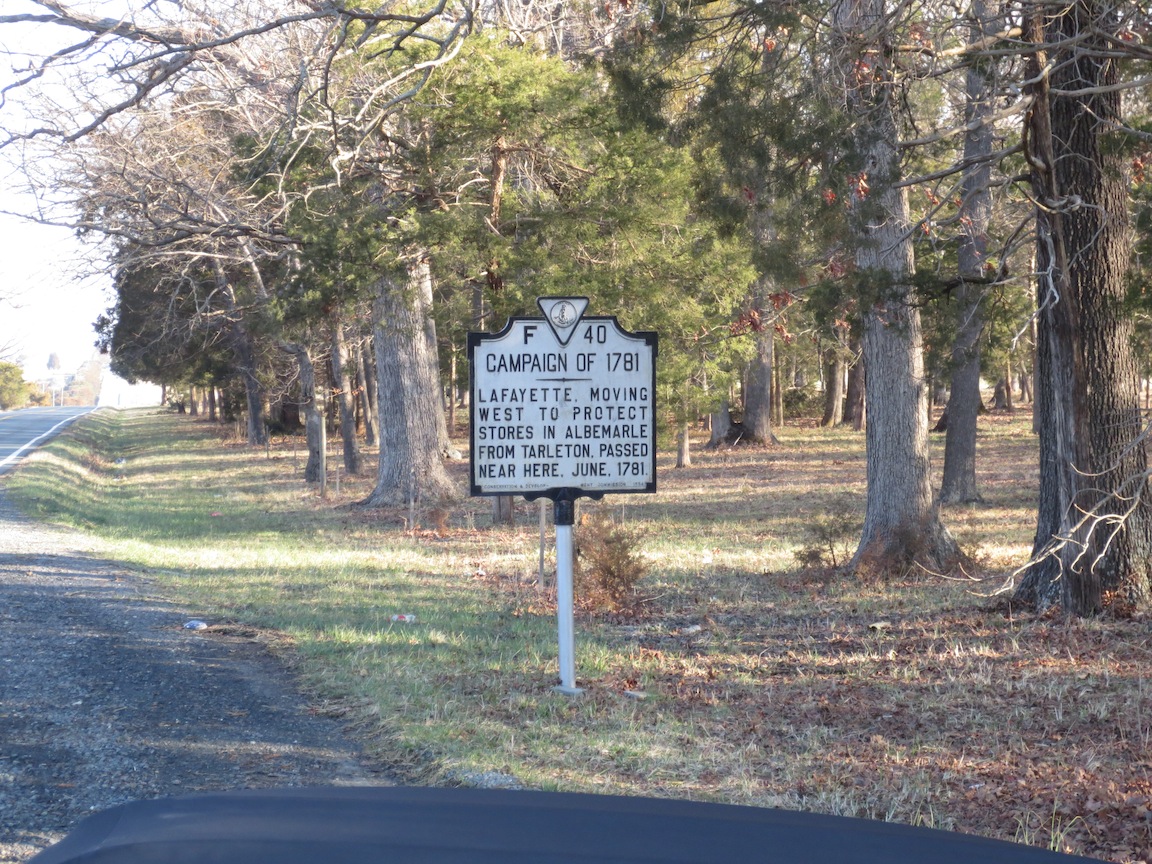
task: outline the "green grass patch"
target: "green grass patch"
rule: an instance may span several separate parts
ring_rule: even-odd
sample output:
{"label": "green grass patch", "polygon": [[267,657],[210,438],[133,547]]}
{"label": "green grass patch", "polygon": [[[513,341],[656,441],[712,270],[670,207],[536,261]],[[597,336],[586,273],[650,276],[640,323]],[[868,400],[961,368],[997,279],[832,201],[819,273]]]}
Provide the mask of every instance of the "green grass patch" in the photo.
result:
{"label": "green grass patch", "polygon": [[[243,447],[212,425],[156,411],[100,411],[77,424],[6,480],[6,491],[27,513],[86,529],[105,555],[140,571],[193,617],[261,629],[292,661],[319,708],[347,717],[373,752],[414,783],[468,783],[500,775],[533,787],[720,800],[906,821],[1071,849],[1116,860],[1152,860],[1148,748],[1152,743],[1152,694],[1146,621],[1071,622],[1029,615],[993,594],[1026,559],[1034,526],[1036,441],[1024,414],[981,417],[979,466],[984,505],[946,510],[945,520],[981,568],[960,581],[922,572],[899,582],[857,582],[826,568],[798,566],[805,548],[822,542],[837,556],[849,555],[864,504],[863,436],[850,431],[786,427],[782,446],[701,452],[690,469],[672,470],[670,453],[660,455],[657,496],[616,496],[599,505],[636,535],[648,565],[638,614],[584,614],[577,621],[578,699],[557,694],[555,606],[547,586],[539,586],[536,507],[523,504],[516,528],[492,528],[487,500],[464,500],[448,513],[362,510],[353,505],[371,489],[372,478],[348,478],[324,501],[303,480],[303,451],[288,438],[266,451]],[[416,615],[415,624],[392,622],[394,614]]]}

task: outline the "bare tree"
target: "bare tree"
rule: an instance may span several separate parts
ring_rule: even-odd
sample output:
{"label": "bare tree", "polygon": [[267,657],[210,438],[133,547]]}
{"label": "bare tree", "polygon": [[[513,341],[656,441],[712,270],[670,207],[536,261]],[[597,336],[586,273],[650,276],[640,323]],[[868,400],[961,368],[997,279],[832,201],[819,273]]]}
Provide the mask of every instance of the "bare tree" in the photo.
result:
{"label": "bare tree", "polygon": [[765,321],[765,312],[771,307],[769,298],[771,287],[769,277],[761,276],[753,285],[751,301],[759,316],[759,327],[753,334],[754,352],[749,362],[745,392],[743,425],[750,439],[767,445],[775,440],[772,418],[772,389],[775,343],[775,327],[771,320]]}
{"label": "bare tree", "polygon": [[305,412],[305,435],[308,454],[304,476],[307,482],[325,484],[327,473],[327,447],[325,422],[326,404],[323,388],[317,385],[315,364],[310,349],[306,344],[283,342],[280,347],[295,359],[298,365],[302,401]]}
{"label": "bare tree", "polygon": [[381,423],[380,459],[376,486],[364,504],[368,506],[411,504],[438,504],[459,494],[457,486],[447,473],[443,461],[449,446],[443,409],[439,397],[437,356],[427,337],[426,326],[430,319],[431,275],[428,259],[421,254],[408,264],[407,280],[380,287],[377,291],[373,318],[381,416],[389,420]]}
{"label": "bare tree", "polygon": [[[19,128],[9,128],[1,144],[34,139],[54,139],[68,144],[101,128],[109,119],[145,105],[156,97],[177,91],[209,65],[230,69],[238,85],[263,91],[274,78],[276,54],[265,53],[272,46],[294,45],[293,57],[306,59],[285,81],[294,100],[316,100],[331,110],[323,129],[354,133],[345,140],[361,144],[394,108],[415,94],[438,66],[450,59],[473,24],[473,5],[467,0],[436,0],[399,9],[388,3],[377,10],[304,0],[256,0],[226,5],[194,0],[173,4],[149,4],[121,18],[104,17],[60,0],[27,0],[37,11],[0,15],[0,25],[35,25],[60,29],[68,34],[55,50],[33,57],[2,90],[7,101],[32,91],[32,105],[46,96],[36,85],[70,81],[76,102],[62,105],[50,116],[35,110]],[[387,67],[389,72],[358,92],[361,100],[354,110],[338,113],[342,82],[333,73],[343,59],[357,53],[387,60],[415,44],[422,48],[418,61],[405,57]],[[346,162],[356,155],[355,147],[338,154]]]}
{"label": "bare tree", "polygon": [[[59,188],[68,171],[80,173],[62,204],[82,203],[79,218],[65,210],[52,217],[129,243],[136,254],[180,261],[170,273],[206,266],[217,274],[214,302],[224,297],[223,310],[205,305],[204,315],[228,316],[236,336],[238,362],[249,387],[250,440],[255,440],[259,377],[244,346],[244,316],[263,307],[280,285],[265,285],[265,274],[289,282],[292,261],[300,259],[300,242],[284,228],[293,208],[307,205],[311,190],[293,185],[292,172],[302,155],[324,152],[331,170],[326,182],[338,187],[369,165],[378,170],[395,128],[388,121],[457,51],[474,24],[472,2],[451,0],[367,9],[295,0],[241,3],[228,7],[194,1],[168,6],[147,5],[137,16],[112,20],[54,0],[30,0],[37,12],[0,15],[0,25],[36,24],[82,36],[30,61],[26,69],[4,88],[4,98],[31,106],[32,123],[6,125],[7,136],[0,145],[66,158],[67,171],[52,178],[37,176],[36,166],[57,163],[31,159],[25,167],[41,189]],[[376,344],[380,365],[393,370],[427,346],[426,328],[396,328]],[[382,439],[414,438],[413,447],[438,430],[416,428],[409,420],[427,415],[388,408],[381,418],[395,426]],[[392,497],[407,496],[427,482],[442,494],[441,474],[422,465],[418,471],[400,470]],[[181,142],[182,124],[216,127],[217,154]],[[107,169],[116,150],[133,152],[132,171],[96,171],[90,160],[96,151]],[[49,98],[60,81],[77,97],[73,104],[53,104]],[[403,282],[381,279],[375,285],[406,295]],[[385,308],[404,306],[400,296],[376,299]],[[141,151],[163,154],[142,170]],[[435,397],[439,385],[423,376],[419,380]],[[141,134],[164,146],[139,148]],[[375,501],[389,497],[378,487]],[[380,182],[387,198],[389,177]],[[381,388],[393,383],[380,376]]]}
{"label": "bare tree", "polygon": [[861,299],[867,402],[867,491],[865,523],[852,566],[885,570],[918,561],[933,567],[950,567],[959,554],[955,541],[940,521],[929,479],[927,404],[919,310],[912,300],[913,257],[907,192],[899,183],[897,93],[891,59],[894,55],[888,13],[883,0],[842,0],[835,6],[833,26],[837,41],[836,60],[847,101],[846,109],[855,122],[852,139],[856,170],[851,220],[855,265],[870,287]]}
{"label": "bare tree", "polygon": [[18,341],[13,337],[0,341],[0,362],[9,362],[16,363],[21,359],[22,355]]}
{"label": "bare tree", "polygon": [[[988,157],[993,151],[994,125],[991,121],[999,88],[996,78],[997,61],[991,60],[972,64],[966,69],[965,125],[960,213],[961,234],[958,254],[959,285],[955,292],[957,331],[953,345],[951,384],[947,406],[947,425],[940,501],[945,504],[976,502],[980,500],[976,479],[976,437],[978,412],[981,405],[980,388],[980,340],[985,326],[984,299],[989,251],[988,230],[992,215],[991,164]],[[999,16],[982,0],[975,0],[970,9],[969,45],[982,45],[991,33],[1001,30]]]}
{"label": "bare tree", "polygon": [[329,326],[331,343],[330,356],[330,364],[332,372],[332,388],[339,407],[340,417],[340,431],[343,444],[344,466],[347,473],[351,475],[359,475],[363,470],[362,457],[356,435],[355,412],[352,383],[354,373],[342,319],[336,309],[329,316]]}
{"label": "bare tree", "polygon": [[1036,410],[1040,413],[1041,485],[1034,560],[1016,595],[1041,607],[1059,602],[1070,615],[1096,615],[1109,602],[1126,609],[1145,608],[1152,599],[1152,508],[1148,490],[1146,441],[1140,412],[1138,375],[1130,336],[1133,323],[1122,306],[1131,239],[1127,194],[1128,166],[1118,142],[1124,138],[1119,67],[1128,28],[1121,9],[1108,2],[1081,0],[1057,9],[1041,5],[1026,8],[1026,40],[1033,46],[1028,83],[1033,102],[1027,127],[1027,151],[1036,203],[1038,303]]}

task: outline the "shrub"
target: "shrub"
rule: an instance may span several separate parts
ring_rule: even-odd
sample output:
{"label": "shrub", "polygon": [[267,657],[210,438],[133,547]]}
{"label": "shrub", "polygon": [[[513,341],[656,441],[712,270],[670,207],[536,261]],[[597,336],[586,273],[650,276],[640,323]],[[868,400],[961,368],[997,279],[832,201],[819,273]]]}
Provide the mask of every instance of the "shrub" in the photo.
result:
{"label": "shrub", "polygon": [[817,514],[805,522],[803,530],[806,543],[795,554],[798,565],[805,569],[838,568],[844,564],[851,555],[852,545],[862,526],[848,502],[842,502],[839,506],[832,507],[828,513]]}
{"label": "shrub", "polygon": [[815,389],[810,387],[801,388],[795,387],[786,389],[783,394],[783,408],[785,416],[792,419],[819,416],[823,413],[823,394]]}
{"label": "shrub", "polygon": [[594,511],[581,516],[579,527],[575,533],[576,551],[574,562],[574,585],[577,604],[586,611],[637,612],[639,599],[637,585],[647,572],[648,566],[639,549],[639,534],[615,523],[605,511]]}

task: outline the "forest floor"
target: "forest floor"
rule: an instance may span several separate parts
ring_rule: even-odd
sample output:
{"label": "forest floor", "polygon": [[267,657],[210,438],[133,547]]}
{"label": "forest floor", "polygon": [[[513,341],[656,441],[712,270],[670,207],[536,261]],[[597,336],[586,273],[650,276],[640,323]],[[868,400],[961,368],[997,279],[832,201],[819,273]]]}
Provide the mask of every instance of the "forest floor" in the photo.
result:
{"label": "forest floor", "polygon": [[[344,721],[370,754],[407,782],[526,787],[712,800],[877,818],[986,835],[1121,862],[1152,861],[1152,635],[1147,617],[1082,621],[1021,609],[1010,600],[1014,572],[1026,562],[1035,525],[1037,444],[1026,412],[981,417],[978,460],[982,504],[946,509],[943,519],[977,564],[967,573],[943,575],[920,570],[863,582],[841,571],[863,517],[863,435],[794,423],[779,431],[780,446],[697,452],[692,467],[673,469],[670,453],[660,453],[658,494],[613,497],[584,511],[607,513],[628,532],[648,569],[635,612],[584,610],[577,619],[577,678],[585,693],[575,698],[556,693],[556,640],[549,551],[542,571],[537,506],[521,503],[517,526],[494,527],[488,500],[464,499],[449,509],[366,511],[354,505],[371,489],[372,477],[331,479],[326,499],[302,481],[303,453],[294,438],[254,451],[207,423],[156,411],[99,413],[43,452],[11,478],[9,493],[27,513],[83,527],[104,556],[148,578],[156,590],[224,636],[243,625],[279,651],[312,697],[313,710]],[[933,436],[937,468],[943,436]],[[455,465],[463,486],[468,465]]]}

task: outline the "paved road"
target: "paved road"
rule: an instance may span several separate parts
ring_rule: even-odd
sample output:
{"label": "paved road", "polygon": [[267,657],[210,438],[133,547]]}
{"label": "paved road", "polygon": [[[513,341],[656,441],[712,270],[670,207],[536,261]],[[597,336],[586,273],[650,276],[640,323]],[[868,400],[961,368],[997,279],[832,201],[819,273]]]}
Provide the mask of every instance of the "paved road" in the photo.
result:
{"label": "paved road", "polygon": [[93,410],[91,407],[44,407],[8,412],[0,412],[0,475],[10,470],[22,456],[35,446],[45,441],[73,420]]}

